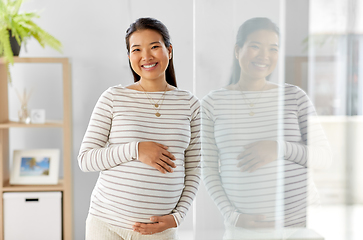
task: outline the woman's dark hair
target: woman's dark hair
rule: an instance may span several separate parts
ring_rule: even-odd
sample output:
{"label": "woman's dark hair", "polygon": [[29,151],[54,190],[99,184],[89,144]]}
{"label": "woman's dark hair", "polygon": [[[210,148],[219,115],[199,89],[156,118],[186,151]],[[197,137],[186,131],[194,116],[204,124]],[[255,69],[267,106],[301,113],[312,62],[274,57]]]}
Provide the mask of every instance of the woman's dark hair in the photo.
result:
{"label": "woman's dark hair", "polygon": [[[156,31],[162,36],[165,46],[167,47],[171,46],[170,37],[168,30],[164,24],[158,20],[153,18],[140,18],[130,25],[130,26],[127,30],[125,40],[128,54],[130,54],[130,46],[129,39],[130,37],[135,31],[148,29]],[[177,87],[176,79],[175,74],[173,63],[173,53],[170,60],[169,59],[169,64],[165,72],[166,78],[167,83],[175,87]],[[136,82],[140,80],[140,76],[132,69],[130,61],[129,60],[129,65],[134,77],[134,82]]]}
{"label": "woman's dark hair", "polygon": [[[240,48],[242,48],[247,38],[250,34],[259,30],[269,30],[275,32],[278,36],[279,34],[279,29],[276,24],[271,21],[271,20],[267,18],[258,17],[256,18],[252,18],[246,21],[239,27],[236,40],[236,45]],[[241,70],[239,63],[239,62],[235,57],[233,58],[232,73],[230,79],[230,84],[234,84],[238,82],[240,78],[240,74]]]}

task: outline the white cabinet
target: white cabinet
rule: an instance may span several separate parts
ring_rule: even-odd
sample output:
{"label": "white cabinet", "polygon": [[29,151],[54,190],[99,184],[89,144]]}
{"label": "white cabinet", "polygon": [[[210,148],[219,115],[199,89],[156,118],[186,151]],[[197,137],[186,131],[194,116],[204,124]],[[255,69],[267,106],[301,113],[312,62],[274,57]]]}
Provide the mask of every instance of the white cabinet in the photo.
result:
{"label": "white cabinet", "polygon": [[62,196],[61,192],[12,192],[3,194],[4,218],[4,240],[11,240],[28,239],[31,235],[31,239],[42,240],[62,240]]}

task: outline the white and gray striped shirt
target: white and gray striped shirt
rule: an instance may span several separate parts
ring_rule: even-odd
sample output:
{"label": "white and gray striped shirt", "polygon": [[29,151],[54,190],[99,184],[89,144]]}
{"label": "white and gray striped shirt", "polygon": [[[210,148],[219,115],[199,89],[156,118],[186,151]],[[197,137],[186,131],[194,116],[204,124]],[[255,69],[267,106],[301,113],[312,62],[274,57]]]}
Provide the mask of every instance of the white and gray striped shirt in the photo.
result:
{"label": "white and gray striped shirt", "polygon": [[[313,124],[309,122],[310,116],[316,115],[314,108],[304,91],[293,85],[285,84],[284,86],[264,91],[242,91],[222,89],[211,92],[202,100],[202,170],[204,182],[209,194],[228,223],[234,227],[240,214],[264,215],[266,222],[282,221],[285,227],[295,227],[304,226],[306,219],[306,206],[317,199],[317,193],[311,180],[308,176],[308,168],[323,168],[331,164],[331,153],[329,145],[320,124]],[[278,147],[277,151],[282,153],[281,161],[274,161],[258,169],[254,173],[242,172],[237,166],[237,156],[244,150],[244,146],[262,140],[278,141]],[[253,116],[248,115],[251,111],[255,112]],[[253,102],[253,107],[249,106]]]}
{"label": "white and gray striped shirt", "polygon": [[[160,100],[164,92],[147,92],[154,100],[162,102],[159,113],[160,117],[155,116],[156,111],[145,93],[120,86],[114,86],[105,91],[99,99],[94,109],[80,149],[78,160],[81,170],[86,172],[95,171],[101,171],[92,195],[89,213],[112,225],[131,230],[135,222],[150,223],[149,217],[172,214],[179,225],[189,209],[196,194],[200,179],[200,128],[199,101],[190,92],[178,89],[165,92],[165,101]],[[153,141],[168,146],[168,150],[176,157],[174,172],[163,174],[156,169],[139,161],[138,156],[138,142]]]}

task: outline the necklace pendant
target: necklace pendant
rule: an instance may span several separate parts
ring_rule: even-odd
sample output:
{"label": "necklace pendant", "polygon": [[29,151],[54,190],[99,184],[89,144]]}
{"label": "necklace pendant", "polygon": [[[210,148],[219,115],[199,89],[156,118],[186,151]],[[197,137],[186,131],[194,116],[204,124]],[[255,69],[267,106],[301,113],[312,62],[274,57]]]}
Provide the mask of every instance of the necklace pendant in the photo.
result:
{"label": "necklace pendant", "polygon": [[250,116],[254,116],[254,112],[251,111],[249,114]]}
{"label": "necklace pendant", "polygon": [[250,107],[254,107],[254,103],[250,103]]}
{"label": "necklace pendant", "polygon": [[156,117],[160,117],[161,115],[161,114],[157,112],[156,114],[155,112]]}
{"label": "necklace pendant", "polygon": [[158,108],[160,106],[157,104],[155,104],[155,107]]}

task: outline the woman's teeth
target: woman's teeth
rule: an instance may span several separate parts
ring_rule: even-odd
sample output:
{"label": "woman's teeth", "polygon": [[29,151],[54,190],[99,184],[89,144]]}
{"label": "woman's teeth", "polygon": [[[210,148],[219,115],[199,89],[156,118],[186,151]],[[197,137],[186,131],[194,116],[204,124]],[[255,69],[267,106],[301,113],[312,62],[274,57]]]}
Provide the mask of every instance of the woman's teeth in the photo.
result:
{"label": "woman's teeth", "polygon": [[151,68],[155,66],[156,64],[155,62],[154,64],[148,65],[143,65],[144,68]]}
{"label": "woman's teeth", "polygon": [[268,66],[266,64],[262,64],[254,63],[255,66],[263,68]]}

